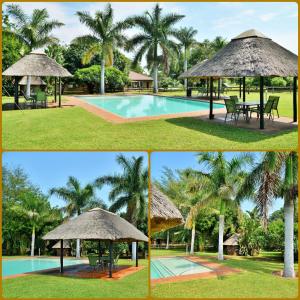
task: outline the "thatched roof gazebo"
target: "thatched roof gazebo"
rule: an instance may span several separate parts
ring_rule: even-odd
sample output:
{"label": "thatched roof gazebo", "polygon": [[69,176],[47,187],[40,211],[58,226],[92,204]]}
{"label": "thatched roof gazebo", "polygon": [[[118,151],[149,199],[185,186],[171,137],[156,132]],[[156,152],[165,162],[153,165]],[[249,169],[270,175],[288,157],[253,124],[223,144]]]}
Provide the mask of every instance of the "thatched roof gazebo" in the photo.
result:
{"label": "thatched roof gazebo", "polygon": [[[32,76],[31,79],[30,84],[33,86],[39,86],[46,85],[46,82],[41,79],[41,77],[36,76]],[[28,78],[27,76],[23,76],[19,82],[19,86],[20,85],[26,86],[27,84]]]}
{"label": "thatched roof gazebo", "polygon": [[156,232],[164,230],[183,224],[183,218],[180,212],[177,208],[166,195],[165,195],[154,186],[152,186],[151,191],[151,207],[150,212],[151,228],[151,232]]}
{"label": "thatched roof gazebo", "polygon": [[73,77],[70,73],[53,59],[49,57],[44,53],[31,52],[31,53],[23,57],[3,72],[2,75],[9,77],[14,77],[15,81],[15,103],[17,108],[19,105],[19,100],[18,87],[20,79],[24,76],[28,78],[32,76],[45,77],[55,77],[55,92],[54,94],[56,102],[57,92],[57,84],[56,80],[58,77],[58,81],[59,89],[58,87],[59,101],[59,105],[61,108],[61,78],[68,77]]}
{"label": "thatched roof gazebo", "polygon": [[271,77],[275,76],[286,77],[294,77],[293,88],[293,121],[297,122],[297,87],[298,65],[298,56],[290,51],[284,48],[256,30],[252,29],[244,32],[234,38],[223,48],[216,53],[212,58],[180,75],[179,78],[203,78],[205,77],[210,79],[210,119],[214,119],[212,102],[213,84],[213,79],[225,77],[233,78],[234,77],[243,78],[243,101],[245,101],[245,77],[260,77],[260,129],[264,128],[263,108],[264,106],[263,92],[264,88],[264,77]]}
{"label": "thatched roof gazebo", "polygon": [[[100,241],[109,241],[109,251],[110,263],[109,276],[112,277],[112,261],[113,259],[112,254],[113,242],[148,242],[148,238],[144,234],[131,224],[119,216],[111,212],[98,208],[94,208],[60,225],[48,233],[42,238],[45,240],[60,240],[61,248],[63,250],[63,241],[76,239],[87,240],[97,240],[99,243],[99,256],[100,254]],[[63,272],[63,257],[61,254],[61,266],[60,271]],[[136,266],[138,266],[138,255],[136,255]],[[138,247],[136,247],[137,252]]]}
{"label": "thatched roof gazebo", "polygon": [[227,240],[223,242],[223,245],[224,247],[225,245],[227,254],[234,255],[238,253],[239,244],[239,240],[240,234],[236,233],[232,234]]}

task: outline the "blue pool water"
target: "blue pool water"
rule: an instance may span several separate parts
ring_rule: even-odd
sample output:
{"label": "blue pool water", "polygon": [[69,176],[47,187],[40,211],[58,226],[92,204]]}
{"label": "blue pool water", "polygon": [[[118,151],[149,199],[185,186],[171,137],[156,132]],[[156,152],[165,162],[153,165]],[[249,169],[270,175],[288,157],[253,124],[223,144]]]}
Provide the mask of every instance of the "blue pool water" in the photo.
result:
{"label": "blue pool water", "polygon": [[[60,265],[60,260],[58,259],[45,259],[30,258],[26,259],[6,260],[2,260],[2,276],[6,276],[20,274],[30,272],[37,271],[54,268],[58,268]],[[64,259],[64,266],[68,266],[73,265],[80,264],[83,262],[79,260],[68,259]]]}
{"label": "blue pool water", "polygon": [[175,257],[173,258],[165,258],[155,259],[151,260],[151,279],[156,279],[170,277],[175,276],[195,274],[199,273],[208,272],[212,271],[212,270],[201,265],[180,257]]}
{"label": "blue pool water", "polygon": [[[136,96],[95,96],[79,97],[80,99],[85,101],[90,104],[122,117],[126,118],[130,118],[152,116],[190,112],[209,110],[209,102],[188,100],[177,98],[166,97],[147,95],[138,95]],[[223,108],[224,105],[215,103],[213,108]]]}

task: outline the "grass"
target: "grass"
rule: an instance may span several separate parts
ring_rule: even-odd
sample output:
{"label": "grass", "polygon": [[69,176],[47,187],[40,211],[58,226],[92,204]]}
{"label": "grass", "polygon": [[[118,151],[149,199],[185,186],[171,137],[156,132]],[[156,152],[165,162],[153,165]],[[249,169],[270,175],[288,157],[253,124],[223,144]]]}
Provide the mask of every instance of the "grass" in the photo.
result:
{"label": "grass", "polygon": [[[78,107],[71,108],[42,110],[44,109],[20,111],[3,111],[3,149],[8,150],[119,150],[144,150],[148,149],[163,150],[171,149],[176,150],[233,150],[288,150],[297,148],[297,130],[285,131],[271,135],[260,132],[237,128],[223,124],[214,124],[193,118],[183,118],[165,119],[119,124],[113,124]],[[279,110],[281,114],[289,116],[291,112],[291,93],[282,93],[280,105],[284,105]],[[171,93],[163,93],[167,96]],[[255,93],[251,97],[256,98]]]}
{"label": "grass", "polygon": [[[11,279],[4,279],[2,284],[3,290],[3,296],[6,298],[145,298],[148,294],[148,260],[139,260],[140,265],[147,266],[142,270],[119,280],[111,281],[107,281],[99,279],[88,279],[65,277],[50,275],[32,275],[24,277],[20,277]],[[128,260],[120,260],[118,264],[128,264]]]}
{"label": "grass", "polygon": [[[172,283],[157,284],[152,287],[151,294],[153,297],[174,298],[255,298],[296,298],[298,294],[298,280],[282,278],[272,275],[273,271],[283,270],[283,263],[277,253],[273,253],[263,252],[259,257],[231,257],[223,262],[224,265],[242,270],[239,274],[224,276],[216,279],[212,278],[208,279],[199,279],[188,281]],[[170,250],[151,250],[151,256],[173,255],[185,255],[185,252]],[[215,261],[216,253],[195,253],[207,259]]]}

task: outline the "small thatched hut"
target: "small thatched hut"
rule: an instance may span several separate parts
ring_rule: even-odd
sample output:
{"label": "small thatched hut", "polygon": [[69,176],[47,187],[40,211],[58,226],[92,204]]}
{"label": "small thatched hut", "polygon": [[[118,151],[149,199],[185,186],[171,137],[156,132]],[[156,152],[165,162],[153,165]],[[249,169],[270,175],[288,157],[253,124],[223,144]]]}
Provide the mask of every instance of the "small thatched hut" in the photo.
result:
{"label": "small thatched hut", "polygon": [[231,255],[238,255],[239,251],[239,236],[241,236],[237,233],[236,233],[231,236],[223,243],[224,249],[226,254]]}
{"label": "small thatched hut", "polygon": [[15,102],[18,107],[19,102],[19,98],[18,89],[19,82],[22,77],[26,76],[27,78],[32,76],[45,77],[55,77],[55,101],[57,93],[56,82],[57,77],[59,81],[59,106],[61,106],[61,78],[68,77],[73,77],[64,67],[59,64],[53,59],[49,57],[44,53],[31,52],[31,53],[23,57],[14,64],[7,69],[2,73],[3,76],[14,77],[15,81]]}
{"label": "small thatched hut", "polygon": [[[70,256],[71,254],[71,248],[70,241],[68,240],[64,240],[63,243],[63,256]],[[56,255],[59,256],[60,256],[61,251],[61,247],[60,242],[57,242],[53,247],[52,245],[52,250],[53,248],[56,252]]]}
{"label": "small thatched hut", "polygon": [[[148,237],[127,221],[114,213],[98,208],[94,208],[60,225],[48,233],[42,238],[45,240],[60,240],[61,250],[61,272],[63,272],[63,240],[70,240],[78,239],[85,240],[99,240],[99,256],[100,254],[100,241],[110,241],[110,265],[109,276],[112,277],[112,254],[113,242],[136,242],[140,241],[144,242],[148,242]],[[136,266],[138,266],[138,256],[136,252]],[[138,247],[136,247],[136,251],[138,251]]]}
{"label": "small thatched hut", "polygon": [[152,87],[153,79],[150,77],[144,74],[139,73],[132,71],[130,71],[129,74],[130,84],[129,88],[131,88],[148,89]]}
{"label": "small thatched hut", "polygon": [[152,186],[151,191],[151,208],[150,212],[151,226],[151,232],[156,232],[165,230],[179,225],[183,223],[183,218],[180,212],[177,208],[166,195],[165,195],[154,186]]}
{"label": "small thatched hut", "polygon": [[209,118],[213,120],[213,82],[215,78],[230,77],[236,77],[243,78],[243,101],[245,101],[245,77],[260,77],[260,128],[264,129],[264,115],[263,111],[264,105],[264,77],[278,76],[287,77],[294,77],[293,90],[293,111],[294,115],[293,120],[297,122],[297,87],[298,65],[298,56],[290,51],[284,48],[256,30],[252,29],[242,33],[230,41],[225,47],[220,50],[210,59],[193,67],[179,76],[179,78],[203,78],[205,77],[210,79],[210,111]]}

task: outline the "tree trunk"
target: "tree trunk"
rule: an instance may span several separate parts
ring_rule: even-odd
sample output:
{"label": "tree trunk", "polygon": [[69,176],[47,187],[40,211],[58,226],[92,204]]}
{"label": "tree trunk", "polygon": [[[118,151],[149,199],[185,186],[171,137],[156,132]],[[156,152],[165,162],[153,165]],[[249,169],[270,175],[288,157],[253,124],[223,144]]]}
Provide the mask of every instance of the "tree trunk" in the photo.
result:
{"label": "tree trunk", "polygon": [[[184,62],[184,72],[188,71],[187,70],[187,52],[185,48],[184,53],[184,57],[185,55]],[[188,88],[187,83],[188,82],[186,77],[184,80],[184,86],[186,90]]]}
{"label": "tree trunk", "polygon": [[35,242],[35,228],[33,225],[32,232],[31,247],[31,255],[33,258],[34,254]]}
{"label": "tree trunk", "polygon": [[153,93],[158,93],[158,69],[156,63],[155,64],[153,68]]}
{"label": "tree trunk", "polygon": [[79,259],[80,259],[80,239],[77,239],[76,242],[76,258]]}
{"label": "tree trunk", "polygon": [[103,58],[101,61],[101,72],[100,87],[100,94],[103,94],[101,95],[105,94],[105,61]]}
{"label": "tree trunk", "polygon": [[221,215],[220,213],[219,220],[219,233],[218,250],[218,260],[224,260],[223,251],[223,242],[224,226],[224,215]]}
{"label": "tree trunk", "polygon": [[192,229],[191,244],[190,254],[192,255],[194,254],[194,250],[195,234],[195,223],[193,223]]}
{"label": "tree trunk", "polygon": [[27,76],[26,91],[26,97],[27,97],[29,98],[31,93],[30,89],[31,91],[31,76]]}
{"label": "tree trunk", "polygon": [[166,249],[169,249],[169,231],[167,231],[167,238]]}
{"label": "tree trunk", "polygon": [[131,252],[132,256],[132,260],[135,260],[136,258],[136,251],[137,243],[136,242],[132,242],[132,252],[131,250],[132,254]]}
{"label": "tree trunk", "polygon": [[285,237],[284,248],[284,269],[283,276],[286,277],[291,277],[291,278],[295,277],[294,264],[294,205],[292,200],[286,198],[284,204],[284,226],[285,234],[284,239]]}

